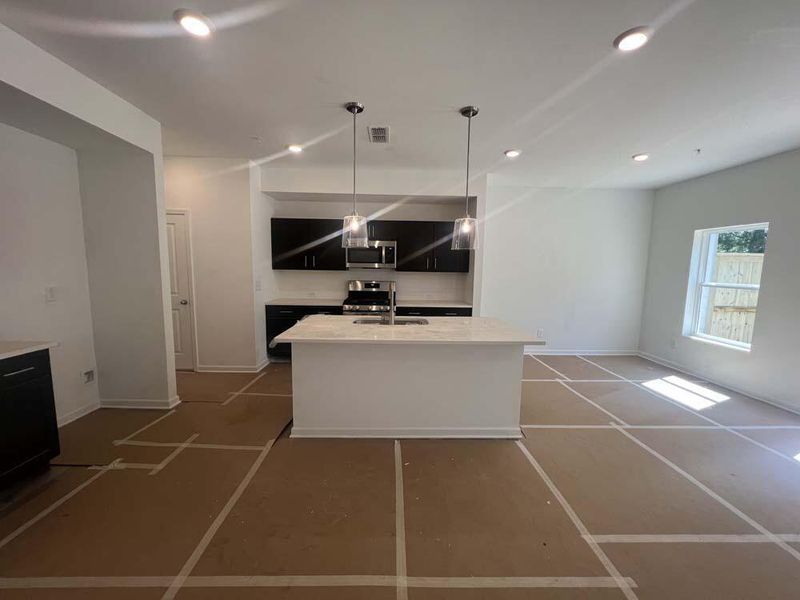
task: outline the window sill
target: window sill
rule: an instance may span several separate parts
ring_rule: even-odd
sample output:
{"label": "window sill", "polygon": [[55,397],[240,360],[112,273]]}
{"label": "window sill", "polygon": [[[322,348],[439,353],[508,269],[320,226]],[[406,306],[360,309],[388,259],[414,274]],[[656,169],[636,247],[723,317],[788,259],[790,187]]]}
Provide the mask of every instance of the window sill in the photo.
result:
{"label": "window sill", "polygon": [[750,353],[752,347],[727,342],[717,338],[707,337],[695,334],[692,334],[684,336],[692,340],[711,345],[747,353]]}

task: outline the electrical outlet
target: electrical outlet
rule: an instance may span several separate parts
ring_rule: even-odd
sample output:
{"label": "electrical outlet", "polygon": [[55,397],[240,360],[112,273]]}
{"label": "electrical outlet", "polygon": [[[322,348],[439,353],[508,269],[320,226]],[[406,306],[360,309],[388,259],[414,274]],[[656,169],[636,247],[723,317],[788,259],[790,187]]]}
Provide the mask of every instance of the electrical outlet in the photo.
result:
{"label": "electrical outlet", "polygon": [[83,381],[84,384],[88,384],[93,382],[95,379],[95,374],[94,370],[89,370],[82,373]]}
{"label": "electrical outlet", "polygon": [[262,282],[260,278],[257,278],[255,281],[255,291],[261,291],[262,289]]}
{"label": "electrical outlet", "polygon": [[540,328],[536,330],[536,334],[537,338],[541,339],[544,338],[544,329],[542,328]]}
{"label": "electrical outlet", "polygon": [[673,351],[677,349],[677,339],[674,337],[672,337],[670,341],[670,347]]}
{"label": "electrical outlet", "polygon": [[45,286],[44,292],[45,302],[52,303],[56,301],[56,286]]}

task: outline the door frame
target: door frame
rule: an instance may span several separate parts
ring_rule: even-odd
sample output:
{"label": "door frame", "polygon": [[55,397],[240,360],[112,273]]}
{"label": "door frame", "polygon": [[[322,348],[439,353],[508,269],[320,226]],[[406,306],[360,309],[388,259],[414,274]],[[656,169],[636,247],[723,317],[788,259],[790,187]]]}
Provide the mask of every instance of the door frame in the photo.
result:
{"label": "door frame", "polygon": [[186,226],[188,261],[189,297],[190,316],[192,327],[192,334],[193,341],[191,350],[193,357],[193,372],[197,372],[198,368],[199,348],[198,344],[197,325],[195,306],[195,301],[194,266],[192,236],[192,222],[190,209],[176,208],[168,208],[165,212],[166,215],[181,215],[185,217],[186,222]]}

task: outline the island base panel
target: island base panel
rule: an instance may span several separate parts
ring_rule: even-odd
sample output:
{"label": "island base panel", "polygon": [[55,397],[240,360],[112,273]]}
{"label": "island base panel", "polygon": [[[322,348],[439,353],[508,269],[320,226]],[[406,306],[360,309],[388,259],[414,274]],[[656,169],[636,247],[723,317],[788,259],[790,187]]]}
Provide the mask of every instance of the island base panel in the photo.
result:
{"label": "island base panel", "polygon": [[522,344],[457,345],[437,344],[372,344],[310,343],[294,342],[293,347],[293,437],[476,438],[516,439],[521,437],[519,422],[523,352]]}

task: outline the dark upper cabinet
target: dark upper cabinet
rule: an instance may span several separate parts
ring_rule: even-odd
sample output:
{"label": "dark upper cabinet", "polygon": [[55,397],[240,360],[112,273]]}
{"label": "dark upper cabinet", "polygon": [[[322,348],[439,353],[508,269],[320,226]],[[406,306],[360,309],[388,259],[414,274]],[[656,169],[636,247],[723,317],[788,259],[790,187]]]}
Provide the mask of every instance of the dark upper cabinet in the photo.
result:
{"label": "dark upper cabinet", "polygon": [[441,272],[469,272],[470,252],[466,250],[452,250],[451,246],[453,234],[453,222],[436,222],[434,225],[434,235],[435,245],[433,250],[434,262],[434,270]]}
{"label": "dark upper cabinet", "polygon": [[423,221],[375,221],[370,224],[371,239],[397,241],[397,271],[426,271],[433,270],[433,259],[432,254],[434,226],[433,222]]}
{"label": "dark upper cabinet", "polygon": [[311,270],[345,270],[345,252],[341,245],[341,221],[337,219],[307,219],[273,218],[271,222],[272,248],[272,269]]}
{"label": "dark upper cabinet", "polygon": [[318,270],[344,270],[346,266],[346,257],[345,250],[342,246],[341,234],[342,220],[338,219],[313,219],[311,225],[311,242],[313,246],[309,249],[311,268]]}
{"label": "dark upper cabinet", "polygon": [[[419,272],[469,272],[470,251],[454,251],[450,249],[453,225],[451,221],[413,221],[375,220],[368,224],[369,239],[397,241],[397,270]],[[346,252],[341,246],[341,221],[337,219],[306,219],[274,218],[271,223],[272,237],[273,269],[314,270],[346,270]]]}

